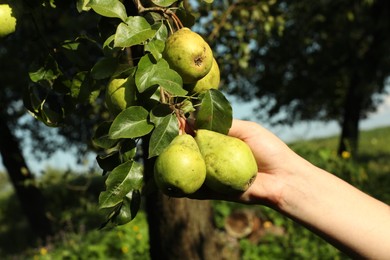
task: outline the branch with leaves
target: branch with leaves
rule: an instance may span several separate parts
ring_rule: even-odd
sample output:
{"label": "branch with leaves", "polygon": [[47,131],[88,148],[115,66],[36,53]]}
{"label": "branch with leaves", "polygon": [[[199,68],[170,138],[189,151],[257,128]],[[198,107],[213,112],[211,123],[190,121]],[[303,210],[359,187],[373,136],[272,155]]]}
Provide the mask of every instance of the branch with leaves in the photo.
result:
{"label": "branch with leaves", "polygon": [[[84,37],[64,43],[59,50],[69,52],[73,58],[79,56],[84,44],[92,45],[99,48],[102,55],[89,71],[77,72],[71,79],[67,79],[55,57],[51,56],[46,64],[30,74],[34,86],[53,94],[66,96],[68,98],[64,105],[77,107],[81,104],[96,105],[102,97],[111,115],[97,127],[92,142],[101,151],[97,158],[97,162],[107,177],[105,190],[100,193],[99,206],[107,215],[107,222],[103,224],[123,224],[133,219],[139,209],[144,187],[146,183],[140,156],[147,160],[159,156],[175,137],[187,133],[191,134],[200,128],[226,134],[232,122],[232,109],[228,100],[218,89],[211,89],[198,94],[187,90],[180,74],[172,68],[163,55],[166,42],[170,35],[184,27],[191,27],[196,19],[184,7],[182,1],[170,0],[150,2],[151,7],[145,7],[140,0],[134,0],[133,4],[138,15],[128,16],[124,3],[118,0],[109,1],[99,0],[80,0],[77,7],[80,12],[92,11],[101,16],[111,20],[115,27],[113,32],[101,44],[95,39]],[[26,99],[26,105],[36,118],[51,126],[59,126],[69,113],[74,110],[63,110],[64,114],[56,114],[51,109],[51,104],[49,99],[31,91]],[[146,140],[149,144],[148,151],[138,151],[139,144]],[[61,83],[67,87],[67,91],[57,92],[55,86]],[[114,100],[118,93],[122,93],[120,103]],[[112,109],[112,102],[117,102],[116,109]],[[111,91],[110,86],[116,88]]]}

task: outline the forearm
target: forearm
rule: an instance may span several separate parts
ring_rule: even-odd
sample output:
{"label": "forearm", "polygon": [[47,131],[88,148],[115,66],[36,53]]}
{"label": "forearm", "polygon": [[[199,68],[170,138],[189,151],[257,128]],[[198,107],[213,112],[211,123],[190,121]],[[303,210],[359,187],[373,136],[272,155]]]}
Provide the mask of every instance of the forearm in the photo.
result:
{"label": "forearm", "polygon": [[276,209],[301,223],[341,249],[359,256],[372,259],[390,259],[390,251],[388,246],[390,242],[390,207],[358,190],[349,184],[331,174],[305,162],[300,159],[304,166],[295,168],[293,172],[286,174],[284,181],[284,185]]}
{"label": "forearm", "polygon": [[230,130],[229,135],[242,139],[250,146],[258,164],[258,176],[248,190],[239,197],[237,201],[253,204],[260,204],[267,205],[292,218],[301,223],[344,251],[364,258],[377,259],[390,259],[390,207],[358,190],[349,184],[331,174],[316,167],[296,154],[284,143],[280,139],[264,128],[255,123],[245,121],[235,120]]}

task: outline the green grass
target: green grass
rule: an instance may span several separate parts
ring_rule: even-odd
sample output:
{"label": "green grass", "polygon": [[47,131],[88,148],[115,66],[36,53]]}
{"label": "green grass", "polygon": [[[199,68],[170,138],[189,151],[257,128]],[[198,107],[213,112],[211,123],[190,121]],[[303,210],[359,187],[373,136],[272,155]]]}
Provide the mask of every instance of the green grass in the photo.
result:
{"label": "green grass", "polygon": [[[383,201],[390,204],[390,127],[383,127],[370,130],[361,131],[358,146],[359,151],[356,161],[352,163],[357,167],[355,174],[357,178],[340,174],[340,177],[348,181],[362,190]],[[337,171],[341,168],[332,168],[332,165],[326,166],[327,160],[324,160],[324,152],[329,154],[335,158],[339,140],[334,136],[332,137],[316,139],[294,143],[290,145],[293,149],[312,162],[323,168],[330,170],[334,174],[339,175]]]}
{"label": "green grass", "polygon": [[[31,235],[26,221],[18,205],[17,200],[4,174],[0,174],[0,259],[77,259],[134,259],[149,259],[148,252],[149,247],[148,230],[145,214],[142,210],[133,221],[127,225],[102,231],[95,228],[102,222],[103,217],[96,209],[96,203],[97,195],[101,188],[101,181],[95,176],[80,177],[79,175],[61,173],[49,169],[48,173],[39,182],[45,195],[50,199],[47,206],[56,222],[57,236],[44,245],[37,243],[31,243]],[[383,201],[390,204],[390,126],[361,132],[359,146],[359,155],[356,161],[339,158],[336,153],[339,138],[333,137],[290,143],[291,148],[313,163],[337,175],[366,192]],[[257,216],[270,225],[283,231],[283,235],[268,233],[256,241],[249,237],[238,240],[241,250],[241,256],[242,260],[271,259],[348,259],[345,255],[303,227],[269,208],[260,206],[250,206],[221,201],[213,201],[215,221],[219,229],[223,232],[225,219],[233,210],[244,209],[254,210]],[[85,190],[77,188],[88,184],[92,186]]]}

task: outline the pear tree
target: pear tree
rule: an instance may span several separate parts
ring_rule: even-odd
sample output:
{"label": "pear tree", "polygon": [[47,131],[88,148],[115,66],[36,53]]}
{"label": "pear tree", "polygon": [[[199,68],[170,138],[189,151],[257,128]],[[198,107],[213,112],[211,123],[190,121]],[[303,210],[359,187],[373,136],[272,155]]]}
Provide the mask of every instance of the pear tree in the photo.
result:
{"label": "pear tree", "polygon": [[[186,2],[177,0],[153,1],[144,1],[134,0],[131,4],[117,0],[79,0],[76,6],[80,14],[92,12],[101,17],[101,23],[107,25],[101,33],[103,39],[94,39],[84,36],[72,41],[65,41],[61,48],[71,55],[64,56],[71,61],[77,56],[84,45],[100,49],[101,57],[88,69],[74,73],[71,78],[62,70],[61,61],[49,54],[45,62],[30,72],[31,85],[25,99],[25,105],[34,117],[49,126],[60,127],[75,110],[74,108],[83,104],[99,104],[108,112],[95,130],[92,142],[98,153],[96,160],[106,178],[105,189],[101,191],[98,203],[107,218],[103,226],[121,224],[131,221],[137,215],[144,194],[163,187],[161,179],[166,180],[166,175],[162,179],[154,178],[150,168],[158,158],[172,150],[172,141],[183,135],[193,138],[198,129],[205,129],[223,135],[227,134],[232,122],[232,107],[225,95],[218,89],[220,80],[219,68],[212,50],[202,35],[190,29],[197,20]],[[167,169],[178,167],[188,159],[180,153],[172,152],[167,160],[159,160],[155,176]],[[197,169],[201,168],[196,189],[182,189],[188,193],[195,192],[203,183],[206,177],[203,168],[204,161],[199,151],[192,150],[189,157],[202,161]],[[195,87],[199,80],[200,90],[194,91],[187,87],[191,84]],[[48,96],[60,97],[61,101],[49,98]],[[211,1],[203,1],[198,4],[206,4]],[[127,222],[122,217],[127,215]]]}

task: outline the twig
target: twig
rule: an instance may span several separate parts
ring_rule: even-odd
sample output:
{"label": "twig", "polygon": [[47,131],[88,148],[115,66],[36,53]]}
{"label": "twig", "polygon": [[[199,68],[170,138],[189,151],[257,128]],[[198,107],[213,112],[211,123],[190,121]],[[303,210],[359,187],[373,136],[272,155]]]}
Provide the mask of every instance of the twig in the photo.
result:
{"label": "twig", "polygon": [[164,18],[171,18],[174,22],[177,28],[179,29],[184,27],[182,23],[175,13],[171,10],[167,8],[160,7],[154,6],[156,7],[144,7],[141,2],[141,0],[133,0],[135,5],[137,9],[139,14],[141,14],[147,12],[157,12],[162,14]]}
{"label": "twig", "polygon": [[211,42],[214,40],[214,39],[218,34],[221,28],[223,27],[227,20],[229,15],[230,15],[237,6],[242,2],[244,1],[239,1],[235,3],[234,3],[231,5],[229,7],[225,12],[222,17],[220,23],[216,24],[218,25],[216,26],[208,37],[208,41]]}

